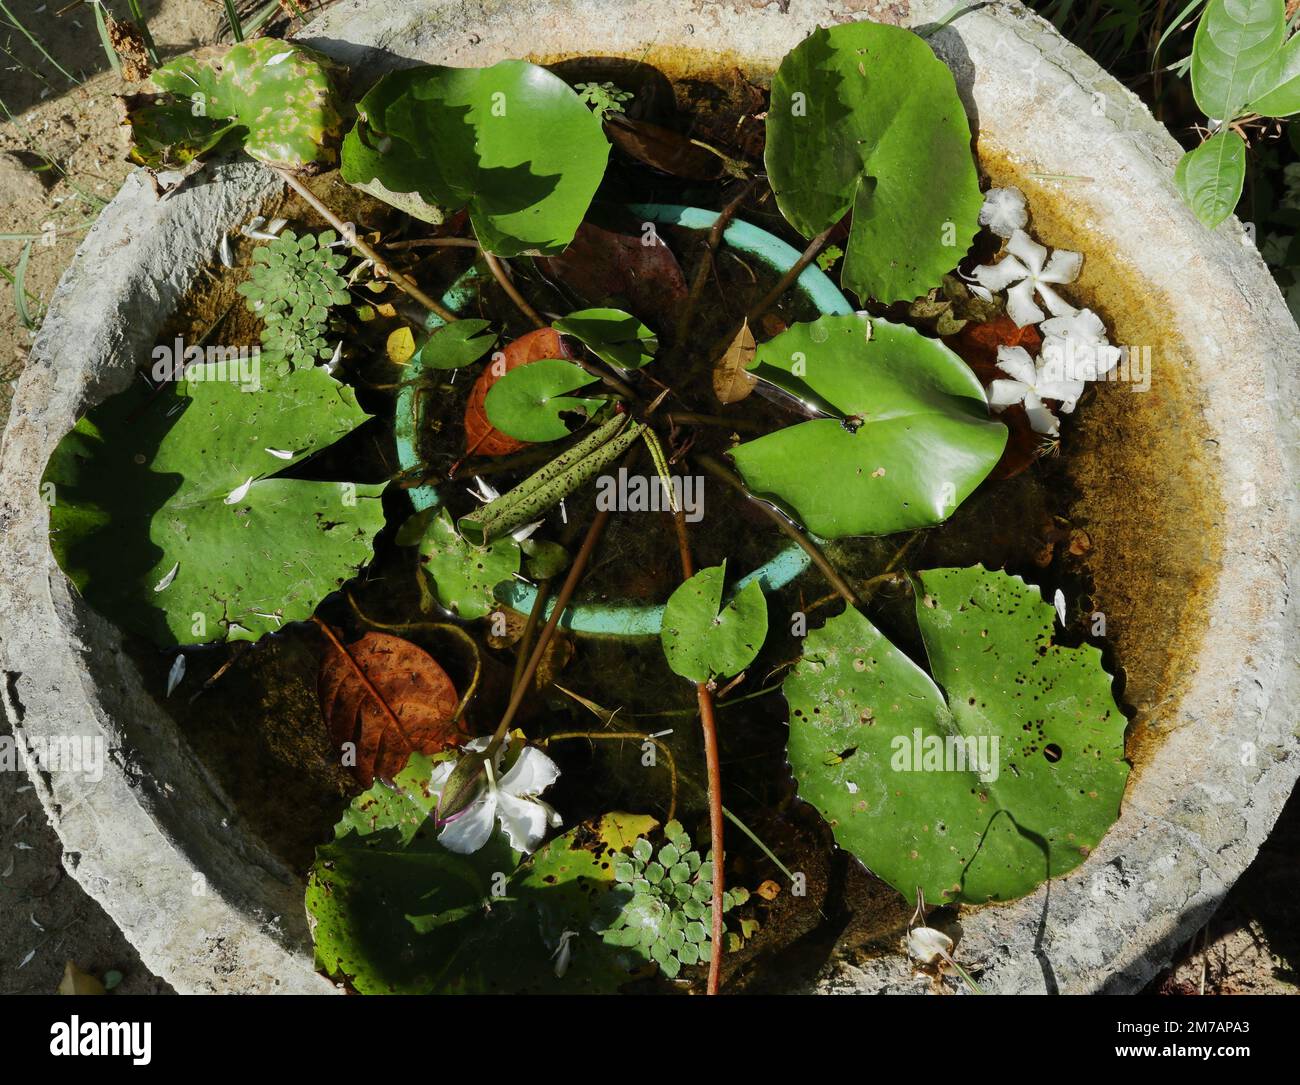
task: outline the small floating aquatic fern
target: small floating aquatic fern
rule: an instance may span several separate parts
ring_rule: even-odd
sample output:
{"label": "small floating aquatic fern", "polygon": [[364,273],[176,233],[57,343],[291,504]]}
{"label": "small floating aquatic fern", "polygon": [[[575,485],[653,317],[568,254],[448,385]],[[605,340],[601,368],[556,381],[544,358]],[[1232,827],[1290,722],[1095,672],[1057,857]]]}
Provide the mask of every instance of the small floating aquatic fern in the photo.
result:
{"label": "small floating aquatic fern", "polygon": [[261,340],[265,349],[282,353],[292,366],[308,365],[329,357],[330,348],[325,338],[330,307],[348,302],[347,284],[340,272],[347,258],[332,248],[338,238],[333,231],[327,230],[318,235],[306,234],[301,237],[288,230],[255,250],[249,279],[237,288],[250,311],[262,317],[264,324]]}

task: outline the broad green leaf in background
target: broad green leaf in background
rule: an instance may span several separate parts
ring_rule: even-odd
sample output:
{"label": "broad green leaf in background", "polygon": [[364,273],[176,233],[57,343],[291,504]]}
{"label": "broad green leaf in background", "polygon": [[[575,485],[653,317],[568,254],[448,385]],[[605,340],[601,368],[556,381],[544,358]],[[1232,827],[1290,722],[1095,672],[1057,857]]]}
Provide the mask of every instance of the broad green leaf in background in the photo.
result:
{"label": "broad green leaf in background", "polygon": [[222,639],[251,640],[311,615],[318,603],[352,577],[372,555],[372,540],[384,524],[380,496],[383,486],[277,477],[279,473],[351,432],[367,418],[350,390],[319,367],[285,372],[268,353],[259,358],[260,383],[240,382],[238,364],[226,360],[195,364],[184,379],[155,395],[138,382],[85,415],[54,450],[43,479],[52,486],[51,547],[58,562],[89,603],[108,618],[167,647]]}
{"label": "broad green leaf in background", "polygon": [[782,215],[808,238],[834,226],[851,208],[853,217],[844,263],[843,284],[861,297],[887,302],[915,299],[936,285],[965,255],[977,231],[982,197],[972,154],[970,129],[952,74],[923,40],[904,28],[859,21],[816,30],[784,58],[773,81],[767,120],[766,166]]}
{"label": "broad green leaf in background", "polygon": [[1196,148],[1184,155],[1176,169],[1175,182],[1186,203],[1206,226],[1215,228],[1234,211],[1243,189],[1246,169],[1246,146],[1244,140],[1234,131],[1224,128]]}
{"label": "broad green leaf in background", "polygon": [[416,351],[412,361],[434,369],[453,369],[469,365],[483,356],[497,341],[497,333],[488,331],[490,324],[487,320],[467,318],[452,322],[435,330]]}
{"label": "broad green leaf in background", "polygon": [[507,257],[528,253],[550,255],[560,254],[572,239],[603,176],[610,148],[599,120],[564,81],[537,65],[510,59],[487,68],[418,67],[385,75],[360,102],[358,123],[344,140],[341,173],[346,181],[425,220],[439,222],[447,212],[467,207],[477,238],[488,252]]}
{"label": "broad green leaf in background", "polygon": [[420,558],[440,603],[461,618],[472,619],[486,616],[496,605],[492,591],[496,585],[511,578],[521,565],[519,544],[509,537],[501,538],[485,547],[476,547],[458,533],[447,510],[443,510],[429,522],[420,546]]}
{"label": "broad green leaf in background", "polygon": [[[152,107],[137,95],[129,115],[134,135],[133,159],[153,166],[156,160],[168,165],[213,148],[227,121],[241,131],[244,149],[250,156],[269,165],[295,169],[311,165],[331,165],[337,157],[335,144],[344,129],[339,100],[330,79],[328,60],[302,45],[271,38],[261,38],[228,46],[212,46],[175,59],[151,74],[152,83],[175,99],[157,99]],[[180,109],[190,112],[195,121],[190,126],[183,120]],[[214,124],[209,134],[203,138],[203,119]]]}
{"label": "broad green leaf in background", "polygon": [[562,359],[542,359],[508,371],[492,385],[483,403],[490,423],[500,431],[521,441],[542,442],[555,440],[568,436],[574,427],[567,425],[561,414],[573,414],[588,417],[604,403],[602,399],[571,397],[563,394],[594,383],[597,378],[575,363]]}
{"label": "broad green leaf in background", "polygon": [[1007,439],[1006,427],[990,418],[983,386],[963,361],[943,344],[906,327],[856,314],[797,324],[759,347],[749,370],[831,416],[787,427],[735,447],[731,453],[750,490],[786,502],[810,531],[827,538],[855,535],[882,535],[938,524],[948,517],[998,463]]}
{"label": "broad green leaf in background", "polygon": [[[498,832],[481,851],[463,857],[438,845],[431,814],[432,801],[424,792],[433,764],[417,753],[391,788],[379,783],[353,801],[331,843],[318,848],[306,895],[319,968],[363,993],[604,993],[616,991],[639,961],[628,951],[604,944],[600,934],[616,918],[628,892],[614,881],[612,857],[656,825],[650,817],[612,813],[564,833],[520,864]],[[557,977],[557,950],[568,931],[567,969]],[[493,883],[505,877],[504,895],[493,895]]]}
{"label": "broad green leaf in background", "polygon": [[1275,66],[1285,38],[1285,0],[1210,0],[1198,24],[1194,40],[1191,69],[1192,88],[1197,105],[1211,119],[1229,121],[1241,115],[1251,100],[1273,88],[1267,80],[1281,76]]}
{"label": "broad green leaf in background", "polygon": [[1124,756],[1125,719],[1117,707],[1097,647],[1065,647],[1054,642],[1055,609],[1019,578],[976,567],[929,570],[919,575],[916,611],[933,679],[888,641],[857,609],[850,608],[807,636],[802,658],[783,684],[791,713],[788,755],[801,797],[815,805],[833,828],[837,842],[911,901],[919,886],[930,903],[1004,901],[1024,894],[1049,877],[1061,876],[1082,862],[1116,818],[1128,771]]}
{"label": "broad green leaf in background", "polygon": [[1255,82],[1252,97],[1245,107],[1245,112],[1251,112],[1270,117],[1288,117],[1300,112],[1300,36],[1293,35],[1273,57]]}
{"label": "broad green leaf in background", "polygon": [[739,673],[751,663],[761,648],[767,632],[768,620],[766,599],[759,581],[751,581],[723,607],[726,570],[725,563],[701,570],[678,587],[666,603],[661,632],[661,643],[670,668],[679,675],[697,683]]}
{"label": "broad green leaf in background", "polygon": [[595,308],[574,312],[554,322],[553,327],[562,333],[578,339],[604,361],[620,369],[637,369],[652,361],[659,344],[655,334],[635,317],[622,310],[611,308]]}

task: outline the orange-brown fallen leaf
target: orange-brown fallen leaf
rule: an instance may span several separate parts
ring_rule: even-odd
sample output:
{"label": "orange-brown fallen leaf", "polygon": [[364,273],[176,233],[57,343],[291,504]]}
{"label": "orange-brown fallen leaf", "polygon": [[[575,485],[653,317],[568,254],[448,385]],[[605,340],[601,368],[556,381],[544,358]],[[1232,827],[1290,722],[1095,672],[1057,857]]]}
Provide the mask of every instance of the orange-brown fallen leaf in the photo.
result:
{"label": "orange-brown fallen leaf", "polygon": [[579,356],[564,340],[560,334],[551,328],[542,328],[526,334],[513,341],[485,367],[472,388],[464,416],[466,435],[466,454],[472,456],[498,456],[507,455],[527,447],[527,443],[511,437],[492,426],[485,411],[485,399],[492,386],[510,370],[542,359],[557,358],[574,360]]}
{"label": "orange-brown fallen leaf", "polygon": [[460,742],[464,735],[462,727],[452,722],[460,699],[450,677],[426,651],[409,641],[388,634],[372,632],[344,647],[329,630],[331,644],[321,664],[318,680],[319,704],[334,745],[344,752],[351,742],[356,757],[344,759],[362,785],[369,788],[375,778],[391,780],[405,765],[413,751],[432,755]]}

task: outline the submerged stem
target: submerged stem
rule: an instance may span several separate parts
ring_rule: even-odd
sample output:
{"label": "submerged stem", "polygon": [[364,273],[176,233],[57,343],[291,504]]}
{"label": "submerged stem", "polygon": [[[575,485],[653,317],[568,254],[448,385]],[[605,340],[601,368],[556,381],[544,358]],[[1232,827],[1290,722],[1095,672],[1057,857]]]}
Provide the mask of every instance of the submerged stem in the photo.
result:
{"label": "submerged stem", "polygon": [[496,280],[515,306],[539,329],[547,327],[547,323],[542,318],[525,298],[515,285],[498,257],[484,250],[483,255],[486,264]]}

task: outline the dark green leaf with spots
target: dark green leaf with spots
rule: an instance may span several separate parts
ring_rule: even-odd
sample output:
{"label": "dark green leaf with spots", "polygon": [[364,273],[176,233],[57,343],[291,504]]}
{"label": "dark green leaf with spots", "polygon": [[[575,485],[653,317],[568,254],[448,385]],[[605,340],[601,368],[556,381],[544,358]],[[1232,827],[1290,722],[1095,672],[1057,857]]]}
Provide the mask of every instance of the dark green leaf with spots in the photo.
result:
{"label": "dark green leaf with spots", "polygon": [[832,825],[838,843],[911,900],[920,886],[928,902],[982,902],[1015,898],[1080,864],[1116,818],[1128,771],[1124,757],[1125,718],[1116,706],[1098,648],[1060,646],[1054,639],[1055,610],[1018,577],[975,567],[932,570],[919,575],[916,613],[934,679],[896,648],[857,610],[851,608],[808,635],[802,657],[783,685],[791,712],[788,754],[802,798],[812,803]]}

